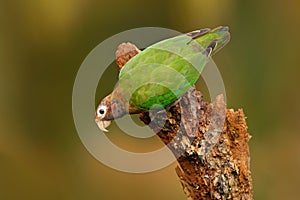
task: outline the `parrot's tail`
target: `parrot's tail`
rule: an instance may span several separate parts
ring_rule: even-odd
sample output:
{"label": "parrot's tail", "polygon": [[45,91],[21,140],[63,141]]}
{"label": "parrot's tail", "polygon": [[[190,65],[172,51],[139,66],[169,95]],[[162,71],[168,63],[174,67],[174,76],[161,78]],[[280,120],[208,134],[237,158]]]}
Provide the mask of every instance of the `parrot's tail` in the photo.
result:
{"label": "parrot's tail", "polygon": [[221,26],[211,30],[207,28],[196,31],[191,32],[186,35],[190,36],[202,46],[202,48],[206,50],[207,55],[213,55],[226,45],[229,42],[230,38],[229,28],[226,26]]}
{"label": "parrot's tail", "polygon": [[229,28],[226,26],[222,27],[218,27],[211,31],[211,33],[215,39],[215,40],[217,44],[215,48],[213,49],[212,54],[214,54],[225,46],[230,40],[230,35]]}

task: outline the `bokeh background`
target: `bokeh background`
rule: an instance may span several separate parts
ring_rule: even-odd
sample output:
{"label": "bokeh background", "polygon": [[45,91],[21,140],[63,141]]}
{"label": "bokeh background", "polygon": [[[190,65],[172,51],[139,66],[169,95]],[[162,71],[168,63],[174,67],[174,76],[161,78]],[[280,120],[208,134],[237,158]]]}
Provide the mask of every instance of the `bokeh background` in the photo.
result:
{"label": "bokeh background", "polygon": [[[255,199],[299,199],[300,139],[299,131],[300,97],[299,87],[300,59],[300,21],[299,2],[295,0],[281,1],[277,0],[249,1],[227,0],[172,0],[156,1],[118,0],[108,1],[70,0],[10,1],[0,0],[0,167],[0,200],[17,199],[186,199],[174,170],[176,163],[161,170],[145,174],[128,174],[108,168],[92,157],[81,143],[74,126],[72,115],[72,87],[77,72],[83,60],[94,47],[107,38],[122,31],[134,28],[151,26],[168,28],[184,32],[206,27],[214,27],[227,24],[231,29],[232,39],[229,45],[213,58],[222,74],[226,88],[228,107],[236,109],[243,108],[248,117],[247,121],[252,138],[250,142],[251,154],[251,167],[253,179]],[[137,149],[141,148],[139,141],[128,137],[118,131],[111,131],[109,137],[124,148],[137,144]],[[104,88],[100,88],[99,97],[107,94],[112,87],[112,81]],[[114,82],[117,70],[112,70],[106,73]],[[151,138],[155,144],[160,141],[156,138]]]}

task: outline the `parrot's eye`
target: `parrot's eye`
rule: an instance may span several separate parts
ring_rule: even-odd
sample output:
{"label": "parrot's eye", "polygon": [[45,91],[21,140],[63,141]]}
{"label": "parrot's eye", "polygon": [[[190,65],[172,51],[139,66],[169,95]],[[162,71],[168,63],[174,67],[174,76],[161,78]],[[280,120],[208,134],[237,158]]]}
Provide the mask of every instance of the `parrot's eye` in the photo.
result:
{"label": "parrot's eye", "polygon": [[106,107],[104,106],[102,106],[98,108],[98,115],[101,116],[105,115],[106,111]]}

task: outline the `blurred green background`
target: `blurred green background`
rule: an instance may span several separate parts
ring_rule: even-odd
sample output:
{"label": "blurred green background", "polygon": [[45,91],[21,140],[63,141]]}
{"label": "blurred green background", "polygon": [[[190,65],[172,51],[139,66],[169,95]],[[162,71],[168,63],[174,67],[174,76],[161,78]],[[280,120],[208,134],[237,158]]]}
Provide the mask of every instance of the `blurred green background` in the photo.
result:
{"label": "blurred green background", "polygon": [[[176,163],[159,171],[145,174],[128,174],[110,169],[93,158],[83,146],[76,132],[72,116],[72,87],[77,72],[83,60],[94,47],[107,38],[122,31],[134,28],[151,26],[168,28],[184,32],[206,27],[215,27],[219,25],[228,25],[231,31],[232,39],[229,45],[214,58],[222,74],[226,87],[228,107],[236,109],[243,108],[248,118],[249,133],[254,137],[250,140],[251,156],[251,167],[253,179],[255,199],[298,199],[300,159],[299,134],[300,94],[299,90],[300,56],[300,22],[299,1],[293,0],[281,1],[277,0],[251,1],[225,0],[175,0],[153,1],[123,0],[105,1],[75,0],[6,1],[0,0],[0,7],[0,136],[0,199],[165,199],[186,199],[174,170]],[[116,131],[110,131],[111,136],[125,147],[136,143]],[[107,95],[108,89],[103,89],[103,95]],[[115,77],[116,73],[109,76]]]}

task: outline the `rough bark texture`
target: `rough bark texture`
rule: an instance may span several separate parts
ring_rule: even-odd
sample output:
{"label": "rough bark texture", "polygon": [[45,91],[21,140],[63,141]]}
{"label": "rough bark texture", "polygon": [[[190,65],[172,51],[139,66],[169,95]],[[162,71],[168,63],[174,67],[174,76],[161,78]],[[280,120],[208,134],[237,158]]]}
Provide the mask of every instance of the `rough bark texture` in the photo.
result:
{"label": "rough bark texture", "polygon": [[[179,165],[177,166],[176,171],[188,199],[252,199],[252,181],[250,171],[250,156],[248,144],[250,136],[247,132],[247,127],[244,114],[242,110],[235,111],[231,109],[227,109],[222,95],[219,95],[213,103],[208,103],[203,100],[202,94],[193,87],[179,100],[169,107],[164,111],[152,111],[140,114],[140,119],[154,131],[169,148],[177,159]],[[120,45],[116,54],[117,58],[117,63],[120,68],[132,57],[140,52],[133,44],[123,44]]]}

